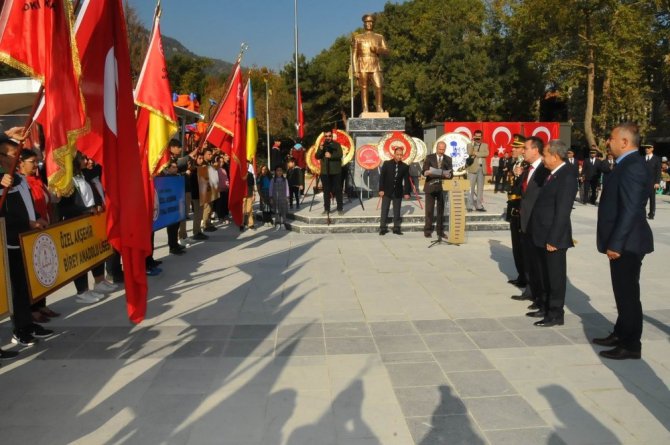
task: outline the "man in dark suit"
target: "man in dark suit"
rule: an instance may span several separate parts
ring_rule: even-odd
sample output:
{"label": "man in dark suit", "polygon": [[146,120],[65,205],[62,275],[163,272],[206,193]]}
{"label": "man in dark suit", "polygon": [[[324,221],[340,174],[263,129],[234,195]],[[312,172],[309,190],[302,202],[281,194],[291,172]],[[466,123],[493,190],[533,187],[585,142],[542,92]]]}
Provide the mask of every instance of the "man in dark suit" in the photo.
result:
{"label": "man in dark suit", "polygon": [[531,300],[532,304],[528,308],[532,310],[525,315],[532,317],[543,317],[543,295],[542,276],[537,255],[529,230],[530,221],[539,192],[549,172],[542,163],[542,155],[544,148],[544,142],[539,137],[530,137],[524,143],[523,156],[527,166],[521,177],[522,196],[520,208],[520,218],[521,244],[523,252],[524,267],[526,275],[527,289],[520,295],[511,296],[516,300]]}
{"label": "man in dark suit", "polygon": [[315,157],[321,161],[321,170],[320,179],[323,187],[324,203],[324,209],[323,214],[330,214],[331,193],[335,195],[337,206],[337,211],[339,215],[343,215],[343,208],[342,185],[341,179],[343,151],[341,145],[333,140],[333,134],[332,130],[325,130],[323,133],[323,139],[316,151]]}
{"label": "man in dark suit", "polygon": [[582,166],[582,174],[584,193],[583,204],[590,203],[594,205],[596,204],[597,196],[597,188],[599,184],[601,172],[601,161],[597,156],[597,148],[594,144],[590,151],[590,155],[589,159],[585,159]]}
{"label": "man in dark suit", "polygon": [[515,266],[517,270],[517,277],[507,281],[509,283],[521,288],[526,287],[526,276],[523,258],[523,253],[521,243],[520,218],[520,209],[522,194],[522,175],[525,163],[521,155],[524,147],[525,137],[516,133],[513,137],[511,162],[508,168],[510,173],[514,178],[508,194],[506,218],[510,223],[510,228],[513,258]]}
{"label": "man in dark suit", "polygon": [[410,191],[409,170],[409,166],[402,162],[403,148],[395,148],[393,159],[385,161],[381,167],[379,183],[379,194],[382,200],[382,204],[380,228],[380,235],[384,235],[388,233],[387,224],[387,220],[390,204],[393,203],[393,234],[402,235],[400,227],[401,219],[400,214],[402,198],[409,199]]}
{"label": "man in dark suit", "polygon": [[[444,208],[444,194],[442,186],[442,180],[453,178],[452,162],[451,158],[445,154],[447,144],[441,141],[437,143],[436,149],[436,153],[428,155],[425,160],[422,168],[423,173],[426,178],[424,185],[425,199],[425,214],[424,237],[431,238],[433,228],[432,228],[435,206],[437,203],[436,231],[439,238],[447,238],[443,228]],[[431,167],[442,171],[438,174],[431,174]]]}
{"label": "man in dark suit", "polygon": [[660,186],[661,176],[661,161],[659,157],[653,154],[654,149],[653,145],[644,145],[646,166],[651,182],[648,192],[649,206],[648,219],[654,219],[656,204],[655,206],[656,192]]}
{"label": "man in dark suit", "polygon": [[642,261],[645,255],[654,251],[652,232],[645,218],[645,207],[651,180],[646,168],[644,159],[637,155],[640,137],[637,125],[630,123],[623,123],[614,128],[609,139],[610,149],[616,160],[616,167],[609,176],[604,186],[598,213],[597,232],[597,247],[599,252],[606,254],[610,261],[611,280],[618,313],[617,320],[612,333],[607,337],[593,339],[593,343],[615,348],[599,352],[602,357],[613,359],[639,359],[641,355],[641,339],[643,319],[639,284]]}
{"label": "man in dark suit", "polygon": [[566,165],[568,147],[561,140],[551,140],[544,150],[542,158],[544,165],[550,172],[539,192],[530,220],[529,230],[540,264],[544,294],[544,318],[534,323],[535,326],[548,327],[564,324],[564,306],[566,290],[566,255],[567,249],[574,246],[572,235],[570,216],[577,189],[577,182],[574,170]]}

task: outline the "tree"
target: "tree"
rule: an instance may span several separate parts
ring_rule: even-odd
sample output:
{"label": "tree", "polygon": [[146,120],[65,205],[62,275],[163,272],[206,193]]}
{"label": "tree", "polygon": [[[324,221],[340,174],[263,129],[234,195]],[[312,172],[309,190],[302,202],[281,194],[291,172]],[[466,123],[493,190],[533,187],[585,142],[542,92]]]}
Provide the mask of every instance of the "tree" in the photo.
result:
{"label": "tree", "polygon": [[596,144],[613,124],[624,119],[638,121],[644,132],[649,125],[649,115],[652,91],[645,70],[645,49],[653,41],[652,30],[654,19],[652,2],[616,0],[513,0],[506,3],[509,13],[507,21],[514,50],[525,52],[534,70],[541,74],[547,89],[554,88],[567,95],[571,116],[580,116],[585,139],[589,145]]}

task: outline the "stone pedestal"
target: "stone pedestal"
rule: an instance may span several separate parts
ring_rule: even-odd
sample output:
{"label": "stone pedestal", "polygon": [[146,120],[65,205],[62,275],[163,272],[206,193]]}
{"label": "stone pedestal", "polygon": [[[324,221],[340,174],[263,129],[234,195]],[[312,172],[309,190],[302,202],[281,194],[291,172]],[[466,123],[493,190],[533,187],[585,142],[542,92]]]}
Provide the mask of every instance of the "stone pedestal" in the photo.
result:
{"label": "stone pedestal", "polygon": [[[350,118],[347,123],[347,131],[354,140],[354,144],[357,149],[366,144],[372,144],[376,145],[385,134],[392,131],[397,131],[406,132],[405,117],[364,117],[362,118]],[[350,170],[353,166],[353,173],[354,187],[365,192],[374,192],[375,194],[378,189],[379,177],[379,169],[368,171],[361,168],[356,162],[354,156]],[[382,114],[380,113],[369,113],[369,115]]]}

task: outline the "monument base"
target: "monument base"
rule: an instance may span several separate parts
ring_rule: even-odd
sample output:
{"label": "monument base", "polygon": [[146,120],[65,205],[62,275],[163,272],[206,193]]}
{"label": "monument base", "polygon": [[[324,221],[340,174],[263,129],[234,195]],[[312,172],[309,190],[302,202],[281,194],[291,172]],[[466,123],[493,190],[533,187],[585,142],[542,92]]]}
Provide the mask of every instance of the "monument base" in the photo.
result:
{"label": "monument base", "polygon": [[387,112],[362,112],[360,116],[360,118],[365,119],[372,119],[389,118],[389,113]]}
{"label": "monument base", "polygon": [[[368,112],[363,115],[371,117],[351,118],[347,120],[347,131],[354,141],[354,145],[357,150],[364,145],[372,144],[376,146],[380,139],[388,132],[397,131],[406,132],[406,123],[404,117],[388,117],[388,113],[372,113]],[[353,170],[352,178],[356,189],[362,190],[370,195],[377,192],[379,187],[379,170],[366,170],[361,168],[354,160],[350,166]]]}

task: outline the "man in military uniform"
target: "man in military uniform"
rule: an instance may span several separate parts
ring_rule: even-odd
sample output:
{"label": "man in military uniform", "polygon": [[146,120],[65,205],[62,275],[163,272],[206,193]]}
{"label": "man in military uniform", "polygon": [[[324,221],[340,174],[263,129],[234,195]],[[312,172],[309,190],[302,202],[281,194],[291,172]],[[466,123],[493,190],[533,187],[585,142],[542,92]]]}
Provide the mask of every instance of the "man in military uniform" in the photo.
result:
{"label": "man in military uniform", "polygon": [[526,279],[520,235],[520,209],[522,194],[522,175],[523,171],[527,166],[523,159],[522,153],[525,141],[525,136],[518,134],[514,134],[512,144],[512,159],[514,163],[512,167],[514,178],[512,185],[508,193],[507,210],[507,219],[510,223],[511,238],[514,261],[518,273],[517,278],[508,280],[508,282],[518,287],[522,288],[526,286]]}
{"label": "man in military uniform", "polygon": [[374,18],[371,14],[366,14],[362,18],[364,24],[365,32],[355,35],[352,40],[352,54],[353,74],[358,79],[358,83],[361,90],[362,112],[368,112],[368,84],[371,79],[374,86],[375,96],[375,107],[377,112],[383,112],[382,99],[383,77],[381,67],[379,61],[379,56],[387,54],[388,50],[383,36],[373,32]]}

